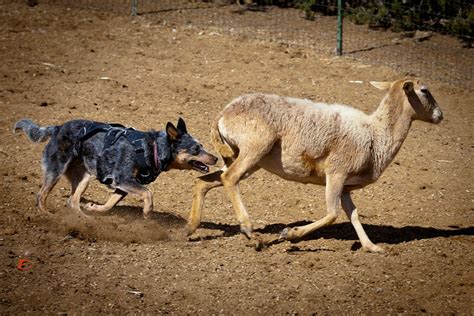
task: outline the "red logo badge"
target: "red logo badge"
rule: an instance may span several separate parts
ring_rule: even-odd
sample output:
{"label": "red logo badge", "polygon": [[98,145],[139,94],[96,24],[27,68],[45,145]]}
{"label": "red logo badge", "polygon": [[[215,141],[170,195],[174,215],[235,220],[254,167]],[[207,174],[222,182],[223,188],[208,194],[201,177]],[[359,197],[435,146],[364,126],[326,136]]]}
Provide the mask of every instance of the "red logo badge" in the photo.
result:
{"label": "red logo badge", "polygon": [[17,264],[17,269],[21,271],[27,271],[31,269],[32,268],[32,264],[30,260],[28,259],[19,259],[18,266]]}

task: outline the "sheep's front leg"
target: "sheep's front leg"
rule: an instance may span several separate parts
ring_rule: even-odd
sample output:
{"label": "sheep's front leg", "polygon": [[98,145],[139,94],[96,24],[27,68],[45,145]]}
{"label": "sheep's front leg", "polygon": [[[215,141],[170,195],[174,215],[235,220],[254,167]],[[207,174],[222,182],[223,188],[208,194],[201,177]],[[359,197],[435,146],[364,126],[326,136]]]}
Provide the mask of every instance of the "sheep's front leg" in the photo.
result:
{"label": "sheep's front leg", "polygon": [[349,192],[343,192],[341,200],[343,208],[347,216],[350,220],[354,228],[361,243],[363,250],[370,252],[384,252],[383,248],[372,243],[372,242],[368,237],[360,222],[357,209],[352,200]]}
{"label": "sheep's front leg", "polygon": [[240,194],[238,182],[245,171],[237,170],[238,164],[237,167],[231,168],[224,172],[221,177],[224,188],[232,203],[235,213],[240,224],[240,228],[242,233],[244,233],[247,238],[252,238],[252,225],[247,211],[242,201]]}
{"label": "sheep's front leg", "polygon": [[252,238],[252,225],[247,211],[242,201],[239,188],[239,181],[248,177],[260,168],[257,164],[269,149],[271,144],[267,142],[265,150],[259,151],[250,151],[246,152],[242,150],[237,159],[221,174],[221,181],[224,188],[232,203],[235,213],[240,224],[241,232],[245,234],[249,239]]}
{"label": "sheep's front leg", "polygon": [[208,191],[212,189],[217,187],[222,186],[221,178],[222,170],[199,177],[194,184],[192,205],[188,221],[186,227],[186,233],[188,236],[195,232],[198,227],[201,223],[202,211],[204,204],[205,197]]}
{"label": "sheep's front leg", "polygon": [[288,240],[298,239],[322,227],[327,226],[333,223],[337,218],[340,206],[341,195],[344,184],[346,178],[346,174],[328,174],[326,177],[326,200],[327,212],[326,216],[319,220],[313,223],[307,225],[296,227],[290,229],[286,228],[280,233],[280,238]]}

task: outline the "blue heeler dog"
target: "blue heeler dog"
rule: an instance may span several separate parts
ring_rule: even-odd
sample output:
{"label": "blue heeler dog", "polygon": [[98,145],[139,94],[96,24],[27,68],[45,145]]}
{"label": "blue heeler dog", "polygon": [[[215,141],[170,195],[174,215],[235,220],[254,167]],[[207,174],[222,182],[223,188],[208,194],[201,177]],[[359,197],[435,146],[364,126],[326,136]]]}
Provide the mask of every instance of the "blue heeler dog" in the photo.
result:
{"label": "blue heeler dog", "polygon": [[20,120],[14,126],[14,132],[19,129],[23,130],[31,141],[37,143],[50,139],[43,152],[42,163],[44,174],[43,184],[37,195],[37,205],[41,210],[45,210],[46,197],[63,174],[71,183],[71,194],[67,203],[70,208],[81,211],[80,200],[93,175],[102,183],[115,190],[109,200],[103,205],[88,203],[84,209],[91,211],[103,212],[108,211],[129,193],[140,195],[144,200],[144,217],[148,218],[153,209],[152,193],[144,185],[155,180],[160,173],[172,169],[192,169],[206,174],[209,170],[208,165],[214,165],[218,158],[206,152],[202,145],[188,133],[184,120],[179,118],[176,128],[172,123],[168,122],[164,131],[152,131],[142,132],[116,124],[110,124],[84,120],[71,120],[62,125],[42,127],[27,119]]}

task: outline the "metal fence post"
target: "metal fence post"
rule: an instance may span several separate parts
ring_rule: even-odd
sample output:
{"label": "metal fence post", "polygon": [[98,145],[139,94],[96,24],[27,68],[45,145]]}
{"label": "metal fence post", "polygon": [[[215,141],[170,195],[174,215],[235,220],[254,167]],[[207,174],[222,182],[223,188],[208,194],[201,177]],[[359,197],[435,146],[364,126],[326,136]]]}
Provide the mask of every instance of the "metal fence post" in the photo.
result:
{"label": "metal fence post", "polygon": [[136,16],[138,11],[138,0],[132,0],[132,16]]}
{"label": "metal fence post", "polygon": [[338,0],[338,9],[337,28],[337,42],[336,53],[339,57],[340,56],[342,55],[342,51],[343,25],[343,0]]}

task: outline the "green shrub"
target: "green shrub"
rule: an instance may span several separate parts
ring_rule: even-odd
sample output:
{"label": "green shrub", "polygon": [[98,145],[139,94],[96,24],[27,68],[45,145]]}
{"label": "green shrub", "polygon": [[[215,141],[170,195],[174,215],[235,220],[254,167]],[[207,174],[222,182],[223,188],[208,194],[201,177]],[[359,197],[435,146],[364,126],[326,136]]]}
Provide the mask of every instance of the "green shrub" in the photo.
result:
{"label": "green shrub", "polygon": [[376,28],[382,28],[386,29],[390,27],[391,25],[391,21],[389,11],[384,5],[380,5],[375,11],[375,13],[369,23],[369,27]]}
{"label": "green shrub", "polygon": [[356,24],[362,25],[370,23],[373,15],[374,14],[366,9],[367,8],[361,7],[357,7],[359,8],[355,8],[349,16],[350,19]]}
{"label": "green shrub", "polygon": [[[357,24],[366,24],[373,28],[389,28],[395,31],[412,31],[420,29],[429,29],[446,33],[462,37],[469,40],[473,39],[474,17],[474,5],[472,0],[459,0],[455,1],[451,0],[344,0],[345,15],[347,16]],[[266,4],[298,8],[304,12],[306,18],[313,19],[315,12],[332,15],[337,13],[337,0],[266,0]]]}
{"label": "green shrub", "polygon": [[462,38],[472,41],[474,37],[474,31],[473,33],[474,25],[474,9],[471,8],[470,12],[465,17],[461,14],[452,19],[447,23],[446,28],[448,33],[457,35]]}
{"label": "green shrub", "polygon": [[301,1],[298,1],[295,6],[297,8],[301,10],[305,13],[305,18],[310,20],[314,20],[315,14],[315,10],[316,0],[305,0]]}

